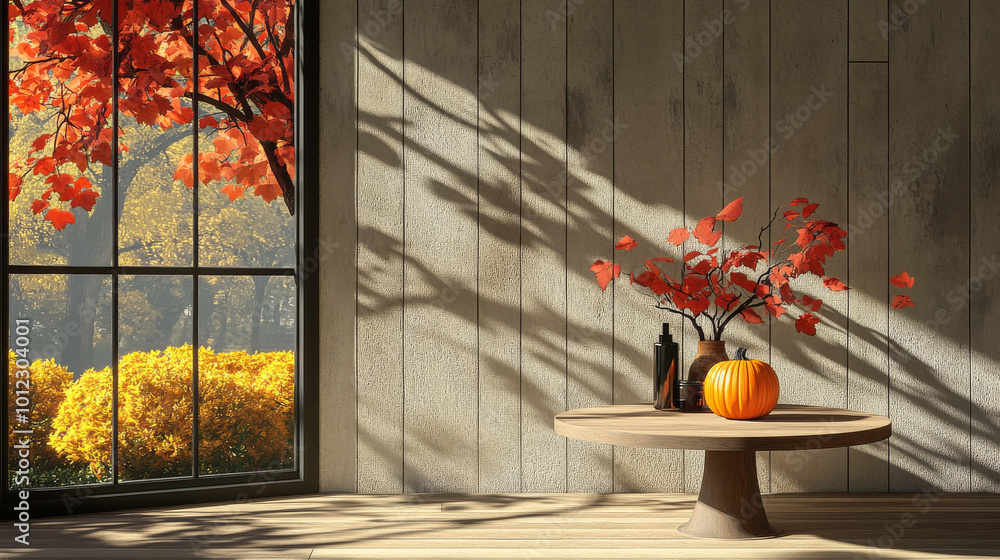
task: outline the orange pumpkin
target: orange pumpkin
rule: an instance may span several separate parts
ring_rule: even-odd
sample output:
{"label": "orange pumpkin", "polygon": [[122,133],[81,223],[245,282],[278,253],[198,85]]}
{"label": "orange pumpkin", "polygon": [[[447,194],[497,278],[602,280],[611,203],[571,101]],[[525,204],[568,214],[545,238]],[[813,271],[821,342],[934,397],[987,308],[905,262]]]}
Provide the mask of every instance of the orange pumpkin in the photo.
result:
{"label": "orange pumpkin", "polygon": [[777,376],[773,369],[763,361],[746,359],[746,348],[738,348],[735,360],[722,361],[714,365],[709,371],[704,381],[704,395],[706,403],[713,412],[725,418],[741,420],[760,418],[770,413],[777,404],[779,395],[779,384]]}

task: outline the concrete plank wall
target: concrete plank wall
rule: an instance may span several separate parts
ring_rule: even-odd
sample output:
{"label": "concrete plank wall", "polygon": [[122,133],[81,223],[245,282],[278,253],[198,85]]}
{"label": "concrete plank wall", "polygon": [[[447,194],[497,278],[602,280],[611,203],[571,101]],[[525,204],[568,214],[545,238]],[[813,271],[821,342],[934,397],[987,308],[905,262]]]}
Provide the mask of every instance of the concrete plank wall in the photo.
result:
{"label": "concrete plank wall", "polygon": [[410,0],[403,11],[404,86],[403,101],[404,230],[403,235],[403,484],[406,492],[478,491],[478,274],[478,98],[477,2],[470,0],[443,2]]}
{"label": "concrete plank wall", "polygon": [[520,224],[521,184],[519,176],[520,70],[520,12],[517,4],[500,0],[482,0],[479,6],[479,73],[478,88],[479,110],[478,142],[479,194],[479,287],[478,291],[479,343],[479,488],[481,492],[513,492],[521,489],[520,320],[521,286],[519,276],[509,272],[520,267],[519,228]]}
{"label": "concrete plank wall", "polygon": [[403,247],[404,196],[403,145],[402,29],[401,7],[388,0],[373,0],[359,5],[358,90],[368,92],[357,100],[358,126],[357,182],[365,187],[358,190],[357,212],[359,239],[358,247],[357,376],[358,391],[357,400],[358,418],[357,483],[359,492],[397,493],[402,491],[403,457],[403,321],[402,308],[404,252]]}
{"label": "concrete plank wall", "polygon": [[[723,21],[723,95],[721,111],[724,129],[723,154],[724,166],[721,185],[715,184],[716,190],[723,193],[726,205],[739,197],[744,197],[743,217],[739,220],[723,224],[723,247],[733,247],[748,243],[755,244],[762,226],[771,217],[770,197],[759,193],[768,193],[771,159],[768,148],[770,109],[770,10],[767,2],[736,2],[726,1],[719,16]],[[727,326],[723,336],[731,351],[742,346],[748,348],[752,358],[770,361],[770,318],[763,313],[766,324],[750,325],[736,319]],[[759,485],[764,493],[770,491],[770,452],[757,453]]]}
{"label": "concrete plank wall", "polygon": [[[684,15],[683,44],[670,51],[674,61],[682,47],[684,56],[682,68],[684,83],[684,186],[683,209],[686,216],[685,227],[692,227],[702,217],[716,214],[722,209],[723,193],[715,187],[723,178],[723,111],[721,110],[723,90],[723,0],[684,0]],[[703,473],[704,452],[699,450],[685,450],[685,491],[695,492],[699,489]],[[683,336],[682,358],[683,371],[687,371],[698,350],[698,336],[689,325]],[[697,240],[690,238],[683,245],[684,252],[705,249]]]}
{"label": "concrete plank wall", "polygon": [[[613,103],[612,0],[589,0],[586,4],[567,13],[567,142],[567,359],[568,365],[567,396],[569,409],[611,405],[613,400],[612,368],[614,348],[613,291],[603,292],[593,289],[593,274],[575,263],[590,263],[613,252],[612,230],[614,195],[613,178]],[[568,492],[610,492],[613,486],[612,445],[570,439],[568,443]]]}
{"label": "concrete plank wall", "polygon": [[906,270],[918,280],[911,294],[921,304],[905,313],[889,313],[888,335],[890,345],[889,383],[889,413],[895,420],[889,447],[889,491],[915,491],[926,487],[929,482],[947,491],[962,492],[971,490],[970,345],[970,316],[967,298],[970,279],[970,156],[969,1],[943,0],[925,3],[889,36],[889,141],[890,191],[896,197],[889,207],[889,271]]}
{"label": "concrete plank wall", "polygon": [[324,218],[319,227],[320,243],[330,249],[318,256],[314,271],[323,278],[319,296],[320,347],[319,422],[319,468],[320,490],[324,492],[354,492],[358,490],[357,447],[359,424],[357,404],[356,321],[350,320],[358,311],[357,292],[359,270],[357,266],[358,228],[356,180],[358,113],[350,108],[357,107],[358,36],[357,31],[358,5],[348,0],[335,0],[322,4],[320,11],[320,75],[319,110],[324,117],[320,121],[319,174],[324,187],[319,196],[320,214]]}
{"label": "concrete plank wall", "polygon": [[[813,281],[796,287],[824,300],[817,337],[796,334],[793,321],[801,309],[762,325],[731,324],[725,336],[731,354],[739,345],[772,362],[782,382],[781,402],[843,406],[892,416],[895,432],[890,441],[849,449],[758,454],[759,473],[764,491],[997,491],[1000,487],[1000,331],[995,327],[1000,213],[993,190],[1000,179],[997,90],[1000,7],[990,0],[825,0],[807,3],[794,0],[405,0],[336,1],[323,15],[323,135],[324,217],[320,233],[344,249],[322,263],[321,479],[326,491],[583,492],[698,491],[702,459],[697,452],[617,448],[564,439],[552,431],[552,415],[571,408],[650,400],[653,343],[665,319],[681,340],[686,364],[696,351],[697,334],[623,283],[601,292],[588,268],[598,257],[637,270],[650,255],[680,256],[684,250],[665,242],[670,229],[716,212],[734,198],[745,197],[743,219],[725,226],[724,247],[752,241],[774,207],[801,195],[821,204],[818,215],[850,230],[849,250],[828,260],[827,271],[854,288],[834,294]],[[892,311],[889,277],[906,269],[916,278],[913,308]],[[614,251],[614,242],[627,234],[641,243],[634,252]]]}
{"label": "concrete plank wall", "polygon": [[[660,2],[651,4],[644,0],[616,0],[614,19],[615,121],[619,130],[614,136],[615,240],[626,234],[638,240],[639,248],[629,253],[618,251],[615,260],[625,268],[642,265],[645,258],[662,255],[677,259],[682,256],[681,250],[666,242],[663,232],[666,223],[682,223],[683,183],[675,179],[683,174],[683,144],[674,140],[683,134],[683,86],[681,65],[661,53],[679,52],[681,45],[677,42],[683,22],[680,2]],[[668,322],[675,340],[680,342],[683,329],[680,317],[654,309],[652,299],[635,291],[618,290],[615,294],[614,404],[649,402],[652,397],[653,345],[661,331],[663,322]],[[683,451],[626,447],[614,449],[615,492],[640,491],[678,492],[682,490],[685,471]]]}
{"label": "concrete plank wall", "polygon": [[[774,0],[771,4],[771,101],[772,137],[775,143],[770,165],[770,198],[772,207],[787,204],[798,196],[820,205],[816,217],[844,224],[847,220],[847,4],[838,0],[804,3],[791,0]],[[790,310],[789,316],[771,323],[771,365],[781,373],[781,398],[786,402],[837,407],[846,407],[847,384],[846,339],[848,291],[836,293],[824,289],[818,276],[798,278],[796,288],[825,302],[817,315],[823,322],[815,337],[803,339],[789,318],[798,316],[800,310]],[[771,452],[771,491],[847,491],[847,448]],[[826,274],[849,283],[846,255],[837,255],[824,265]],[[771,243],[793,237],[780,228],[771,232]]]}
{"label": "concrete plank wall", "polygon": [[1000,19],[1000,2],[974,1],[970,10],[970,33],[974,39],[971,52],[970,125],[971,158],[970,162],[972,247],[970,261],[971,357],[972,471],[971,490],[977,492],[1000,492],[1000,395],[1000,347],[997,343],[1000,333],[995,319],[1000,311],[1000,298],[996,297],[991,286],[1000,276],[1000,193],[992,190],[1000,188],[1000,95],[1000,56],[1000,29],[995,25]]}
{"label": "concrete plank wall", "polygon": [[567,488],[567,440],[555,434],[552,428],[554,414],[567,409],[567,386],[566,249],[567,245],[566,100],[566,19],[565,4],[557,0],[521,3],[521,76],[525,78],[521,84],[520,161],[522,192],[520,237],[521,263],[519,274],[521,285],[521,453],[522,490],[528,492],[565,492]]}

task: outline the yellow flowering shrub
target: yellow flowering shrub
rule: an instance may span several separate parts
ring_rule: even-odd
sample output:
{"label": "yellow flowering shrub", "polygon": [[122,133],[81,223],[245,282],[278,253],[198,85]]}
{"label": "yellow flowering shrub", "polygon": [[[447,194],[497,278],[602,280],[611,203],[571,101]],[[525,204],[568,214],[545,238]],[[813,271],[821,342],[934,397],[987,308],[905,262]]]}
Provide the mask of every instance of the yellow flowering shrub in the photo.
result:
{"label": "yellow flowering shrub", "polygon": [[[199,351],[199,411],[200,461],[202,473],[241,472],[291,466],[294,358],[291,352],[258,353],[251,355],[241,352],[217,353],[202,347]],[[186,346],[159,351],[137,352],[121,357],[119,365],[119,468],[123,479],[130,480],[190,474],[193,418],[192,381],[192,347]],[[54,422],[50,442],[52,447],[69,458],[87,462],[96,476],[102,476],[110,468],[111,432],[111,369],[106,368],[99,371],[89,370],[70,388]]]}
{"label": "yellow flowering shrub", "polygon": [[[29,375],[27,379],[17,376],[16,362],[19,356],[9,349],[8,356],[8,372],[9,380],[8,403],[9,419],[8,448],[9,458],[13,458],[15,451],[13,447],[25,435],[13,433],[14,429],[31,429],[30,460],[35,469],[64,464],[64,459],[53,449],[47,443],[58,410],[65,397],[66,390],[72,382],[72,374],[53,360],[36,360],[28,366]],[[25,390],[25,380],[28,386],[29,411],[27,415],[29,421],[28,425],[19,422],[16,413],[17,390]]]}

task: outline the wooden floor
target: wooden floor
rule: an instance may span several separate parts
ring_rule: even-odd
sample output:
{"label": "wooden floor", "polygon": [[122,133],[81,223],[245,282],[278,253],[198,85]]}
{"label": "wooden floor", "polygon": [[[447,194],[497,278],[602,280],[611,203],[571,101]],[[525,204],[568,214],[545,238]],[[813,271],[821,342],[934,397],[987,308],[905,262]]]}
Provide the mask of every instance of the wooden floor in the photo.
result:
{"label": "wooden floor", "polygon": [[1000,558],[1000,497],[995,495],[847,494],[792,494],[764,498],[771,520],[786,532],[778,538],[747,541],[727,541],[687,538],[676,530],[690,514],[695,496],[682,494],[552,495],[313,495],[239,503],[132,510],[126,512],[33,519],[29,547],[10,548],[12,532],[8,525],[0,558],[139,558],[271,558],[280,560],[331,558],[679,558],[813,559],[818,558]]}

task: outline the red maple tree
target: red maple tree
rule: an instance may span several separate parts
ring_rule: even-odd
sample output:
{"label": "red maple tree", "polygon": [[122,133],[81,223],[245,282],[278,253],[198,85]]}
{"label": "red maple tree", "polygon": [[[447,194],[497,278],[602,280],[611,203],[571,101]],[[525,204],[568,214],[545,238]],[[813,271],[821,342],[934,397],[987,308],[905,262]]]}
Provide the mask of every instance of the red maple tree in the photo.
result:
{"label": "red maple tree", "polygon": [[[100,196],[85,175],[91,164],[114,165],[112,98],[117,93],[119,115],[142,125],[163,129],[191,125],[196,116],[191,102],[196,99],[203,111],[196,125],[212,140],[200,142],[197,167],[190,152],[179,160],[173,177],[191,188],[197,179],[206,185],[217,179],[226,183],[220,190],[233,201],[249,192],[269,202],[281,195],[290,213],[294,210],[294,0],[198,0],[198,30],[194,33],[194,0],[118,0],[118,21],[114,23],[113,0],[12,0],[8,8],[10,57],[21,60],[8,72],[9,103],[23,115],[55,111],[54,130],[34,138],[27,154],[12,154],[8,179],[9,201],[19,196],[28,174],[45,177],[43,191],[30,193],[33,213],[46,212],[45,217],[58,230],[75,221],[71,207],[92,211]],[[118,150],[129,150],[119,123]],[[118,46],[112,45],[112,26],[118,26]],[[197,80],[193,79],[195,52],[197,56]],[[118,92],[111,76],[117,76]]]}
{"label": "red maple tree", "polygon": [[[820,205],[799,197],[775,211],[768,224],[761,228],[756,245],[742,245],[721,255],[717,245],[723,234],[715,229],[719,222],[735,221],[742,213],[743,198],[729,204],[718,215],[702,218],[692,229],[676,228],[669,233],[668,242],[678,246],[692,237],[706,248],[688,252],[683,258],[680,274],[671,276],[665,269],[665,264],[673,262],[668,256],[645,259],[645,271],[629,273],[630,285],[642,287],[644,292],[655,298],[657,308],[680,315],[690,321],[702,340],[720,339],[726,328],[735,317],[752,324],[764,323],[758,308],[776,318],[786,313],[786,306],[797,303],[807,309],[795,321],[796,331],[815,336],[819,318],[812,314],[821,308],[823,302],[808,295],[797,296],[790,282],[801,275],[813,274],[823,278],[823,286],[832,291],[846,291],[849,287],[836,278],[827,276],[824,267],[827,259],[847,247],[843,241],[848,233],[832,222],[810,218]],[[602,290],[621,273],[621,266],[598,259],[591,267]],[[780,218],[787,222],[783,229],[795,228],[796,239],[782,238],[765,247],[765,235]],[[615,245],[618,250],[633,250],[638,242],[626,235]]]}

